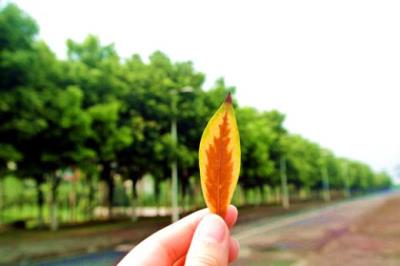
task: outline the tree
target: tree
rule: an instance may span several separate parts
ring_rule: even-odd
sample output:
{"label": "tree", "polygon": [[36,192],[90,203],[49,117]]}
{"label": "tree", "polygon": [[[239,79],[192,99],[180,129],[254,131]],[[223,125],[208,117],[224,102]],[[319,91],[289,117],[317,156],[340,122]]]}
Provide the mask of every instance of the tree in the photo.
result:
{"label": "tree", "polygon": [[[41,214],[44,198],[40,186],[48,176],[52,183],[52,210],[55,211],[57,185],[59,181],[55,176],[56,170],[78,162],[89,154],[82,144],[90,126],[90,120],[88,116],[81,108],[83,96],[79,88],[62,86],[59,82],[62,73],[60,63],[44,43],[35,41],[37,30],[36,23],[12,4],[1,11],[0,20],[0,31],[4,33],[1,38],[1,57],[0,72],[2,76],[0,83],[0,98],[1,114],[0,139],[5,142],[1,144],[11,153],[2,155],[3,160],[18,161],[18,175],[36,178],[38,190],[39,220],[42,220]],[[53,227],[56,228],[55,217],[53,212]]]}
{"label": "tree", "polygon": [[113,171],[117,166],[117,153],[130,145],[133,141],[133,136],[135,129],[131,121],[121,121],[122,114],[125,110],[125,106],[122,100],[126,94],[128,88],[126,82],[122,79],[123,69],[113,45],[102,46],[98,38],[94,36],[90,35],[81,43],[77,43],[71,40],[67,41],[68,51],[68,60],[64,65],[66,75],[63,82],[70,85],[74,85],[82,88],[84,95],[84,99],[83,106],[91,117],[92,121],[92,128],[90,136],[85,145],[96,153],[96,160],[92,163],[100,165],[101,171],[100,177],[108,184],[108,199],[109,217],[112,217],[112,209],[114,194],[114,188]]}
{"label": "tree", "polygon": [[0,10],[0,50],[2,51],[6,50],[10,51],[14,51],[29,50],[32,46],[32,41],[38,32],[38,27],[36,23],[30,16],[26,14],[15,5],[13,4],[9,4]]}
{"label": "tree", "polygon": [[288,134],[283,140],[283,144],[285,148],[286,157],[287,165],[287,171],[288,179],[289,183],[293,184],[297,188],[304,188],[309,189],[316,188],[320,188],[322,183],[321,180],[321,169],[320,162],[319,158],[321,157],[320,151],[320,147],[318,145],[307,140],[298,135]]}
{"label": "tree", "polygon": [[[134,187],[139,178],[146,173],[151,173],[155,179],[156,191],[159,191],[159,181],[169,176],[164,174],[168,172],[168,165],[177,158],[179,162],[179,174],[183,192],[186,191],[188,177],[193,173],[192,169],[196,165],[195,160],[197,156],[197,144],[201,134],[200,129],[192,124],[204,122],[198,116],[198,110],[203,107],[202,102],[204,98],[200,88],[204,79],[202,74],[195,71],[190,62],[181,62],[173,63],[167,56],[160,52],[156,52],[150,56],[150,61],[146,65],[137,54],[133,56],[124,64],[124,77],[129,89],[123,100],[125,107],[122,116],[122,120],[128,123],[133,123],[143,131],[137,136],[138,140],[121,152],[118,163],[127,177],[131,179]],[[175,147],[170,135],[171,120],[177,120],[179,146]],[[183,92],[181,88],[190,88],[190,92]],[[174,101],[179,110],[172,110]],[[135,200],[135,188],[131,197]],[[132,122],[132,116],[137,118]],[[146,158],[152,158],[151,162]]]}
{"label": "tree", "polygon": [[[41,211],[45,197],[41,187],[47,180],[51,185],[53,227],[56,227],[56,208],[57,188],[65,169],[72,167],[83,169],[90,185],[89,202],[94,198],[94,185],[99,179],[108,183],[108,203],[110,218],[114,201],[114,176],[117,172],[133,183],[132,205],[137,196],[135,184],[145,174],[150,173],[155,180],[155,198],[159,196],[160,182],[170,178],[170,164],[178,161],[179,185],[184,199],[191,195],[192,189],[190,179],[198,176],[197,154],[201,134],[209,118],[225,97],[228,91],[234,92],[236,88],[228,86],[221,77],[210,90],[203,90],[205,75],[194,68],[192,62],[174,62],[163,53],[158,51],[153,53],[145,63],[137,54],[126,60],[121,60],[112,44],[103,45],[97,37],[89,35],[82,43],[67,40],[68,60],[59,60],[45,43],[37,40],[38,27],[33,19],[11,4],[0,9],[0,175],[5,175],[10,165],[17,165],[16,174],[22,178],[35,178],[37,186],[37,202]],[[289,185],[297,189],[318,190],[325,186],[328,176],[330,188],[337,189],[345,187],[346,191],[368,192],[373,189],[385,189],[392,185],[387,173],[376,173],[367,164],[338,157],[328,150],[298,135],[288,133],[283,124],[285,116],[277,111],[260,112],[250,107],[240,108],[235,101],[240,133],[242,137],[242,173],[239,182],[246,190],[257,189],[263,195],[265,186],[278,187],[280,166],[284,158]],[[171,137],[171,121],[177,121],[178,144]],[[43,220],[39,211],[39,220]]]}
{"label": "tree", "polygon": [[242,178],[239,179],[240,184],[246,189],[253,188],[258,188],[263,199],[264,197],[264,184],[272,184],[271,180],[274,169],[274,164],[270,158],[270,149],[276,133],[269,124],[264,113],[263,117],[253,108],[242,108],[237,110],[237,117],[241,139],[242,165],[241,174]]}
{"label": "tree", "polygon": [[34,57],[33,48],[33,41],[38,31],[38,28],[34,20],[21,11],[16,5],[10,4],[0,10],[0,115],[0,171],[5,171],[7,161],[17,161],[21,159],[22,155],[13,145],[12,141],[13,136],[9,129],[13,126],[14,122],[21,124],[28,121],[15,120],[13,107],[16,100],[17,93],[15,90],[18,86],[22,85],[32,77],[27,70],[26,65]]}

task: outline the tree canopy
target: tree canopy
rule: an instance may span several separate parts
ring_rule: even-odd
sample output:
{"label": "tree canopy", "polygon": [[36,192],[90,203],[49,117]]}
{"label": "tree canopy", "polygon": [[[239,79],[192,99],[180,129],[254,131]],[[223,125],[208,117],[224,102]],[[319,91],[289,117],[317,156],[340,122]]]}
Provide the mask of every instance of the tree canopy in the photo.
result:
{"label": "tree canopy", "polygon": [[[146,60],[135,54],[126,59],[120,58],[113,44],[102,44],[98,37],[89,35],[82,43],[67,39],[67,59],[58,59],[43,41],[38,40],[38,27],[35,21],[13,4],[9,4],[0,9],[0,173],[6,171],[9,162],[17,164],[17,175],[22,178],[34,178],[39,184],[49,177],[56,177],[56,172],[72,166],[80,168],[84,171],[97,173],[109,185],[109,202],[112,207],[114,177],[116,173],[135,182],[148,172],[157,180],[169,178],[168,169],[171,160],[178,160],[180,181],[184,194],[187,189],[190,177],[198,177],[197,153],[200,137],[207,120],[229,91],[235,92],[235,88],[225,84],[223,79],[217,80],[212,88],[204,89],[205,74],[194,69],[192,62],[174,62],[164,53],[156,51]],[[241,107],[235,102],[242,145],[242,166],[240,184],[245,188],[261,188],[266,185],[279,186],[279,164],[282,157],[286,158],[288,182],[296,188],[321,189],[323,172],[329,176],[331,185],[334,189],[367,190],[388,188],[392,183],[387,173],[373,171],[368,165],[354,160],[338,157],[332,152],[301,136],[290,133],[284,126],[285,115],[275,110],[262,112],[250,107]],[[172,120],[178,121],[178,146],[173,145],[170,133]]]}

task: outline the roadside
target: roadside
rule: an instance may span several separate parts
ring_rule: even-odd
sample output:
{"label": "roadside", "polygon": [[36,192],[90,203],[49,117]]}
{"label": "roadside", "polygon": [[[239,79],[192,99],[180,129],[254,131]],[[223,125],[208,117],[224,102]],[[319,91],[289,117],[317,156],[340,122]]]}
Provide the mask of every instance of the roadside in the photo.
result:
{"label": "roadside", "polygon": [[400,265],[400,196],[389,199],[380,207],[374,211],[367,214],[358,221],[351,225],[341,237],[338,237],[327,243],[318,251],[312,252],[306,260],[306,265],[330,265],[334,266],[351,265],[365,265],[374,266],[382,265],[391,266]]}
{"label": "roadside", "polygon": [[[137,222],[133,223],[128,220],[104,223],[97,223],[64,229],[56,232],[50,232],[46,230],[33,230],[29,231],[19,230],[11,230],[0,234],[0,265],[7,264],[28,264],[32,262],[74,256],[102,251],[108,252],[116,249],[121,252],[126,252],[139,242],[154,232],[170,223],[170,216],[164,216],[162,217],[151,217],[140,218]],[[238,226],[267,217],[274,217],[302,210],[317,208],[325,204],[321,202],[297,202],[292,205],[290,210],[286,210],[277,205],[270,205],[250,206],[241,208],[238,222]]]}
{"label": "roadside", "polygon": [[265,219],[239,226],[235,229],[234,233],[241,243],[241,250],[239,259],[234,265],[310,265],[400,265],[400,194],[385,194],[362,198],[346,202],[337,203],[322,209],[302,212],[284,217]]}

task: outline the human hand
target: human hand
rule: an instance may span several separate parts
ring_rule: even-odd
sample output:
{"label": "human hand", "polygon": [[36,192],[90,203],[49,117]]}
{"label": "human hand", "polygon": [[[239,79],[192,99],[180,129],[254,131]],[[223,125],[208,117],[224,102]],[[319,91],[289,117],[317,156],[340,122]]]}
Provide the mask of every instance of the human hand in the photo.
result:
{"label": "human hand", "polygon": [[145,265],[151,266],[156,265],[175,266],[179,265],[210,266],[224,266],[233,261],[237,258],[239,250],[239,245],[237,241],[230,236],[229,229],[236,223],[238,212],[235,206],[230,205],[223,221],[219,216],[212,214],[206,209],[201,210],[193,213],[155,233],[140,243],[127,254],[119,264],[119,266]]}

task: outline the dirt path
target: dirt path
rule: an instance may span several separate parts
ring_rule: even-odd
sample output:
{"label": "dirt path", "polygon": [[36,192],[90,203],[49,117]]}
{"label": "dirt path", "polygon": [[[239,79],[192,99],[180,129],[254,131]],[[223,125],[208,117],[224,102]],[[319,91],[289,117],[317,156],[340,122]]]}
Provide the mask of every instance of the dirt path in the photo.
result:
{"label": "dirt path", "polygon": [[365,198],[334,205],[326,208],[277,219],[266,219],[240,226],[235,229],[234,233],[241,243],[241,250],[240,257],[235,265],[356,265],[400,265],[400,195],[397,193]]}

